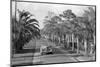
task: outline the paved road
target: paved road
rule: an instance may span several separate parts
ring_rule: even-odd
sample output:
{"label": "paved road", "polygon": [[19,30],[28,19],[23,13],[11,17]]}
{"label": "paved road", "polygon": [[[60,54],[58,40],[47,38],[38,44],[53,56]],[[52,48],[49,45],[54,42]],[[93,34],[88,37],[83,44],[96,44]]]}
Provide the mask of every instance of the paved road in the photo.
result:
{"label": "paved road", "polygon": [[40,45],[49,45],[53,46],[53,54],[47,55],[36,57],[34,57],[33,62],[33,63],[39,61],[43,62],[42,63],[42,64],[49,63],[55,63],[68,62],[77,62],[77,61],[74,57],[70,57],[70,56],[66,54],[69,54],[67,51],[65,52],[58,47],[55,46],[55,44],[46,40],[37,40],[36,44],[37,46]]}
{"label": "paved road", "polygon": [[[52,45],[53,47],[53,52],[54,50],[53,54],[46,55],[42,55],[41,57],[41,55],[37,56],[33,56],[33,53],[31,53],[23,54],[23,56],[21,55],[15,55],[16,57],[11,60],[13,61],[12,64],[24,64],[22,63],[26,64],[28,63],[28,64],[32,63],[30,64],[41,64],[52,63],[56,63],[69,62],[75,62],[80,61],[81,57],[78,59],[75,57],[73,57],[77,54],[74,55],[73,53],[73,55],[68,52],[70,51],[66,51],[60,48],[55,46],[55,44],[44,39],[40,40],[36,40],[36,48],[38,48],[42,45]],[[82,56],[83,61],[88,59],[89,58],[83,59],[83,58]],[[21,56],[23,57],[20,57]]]}

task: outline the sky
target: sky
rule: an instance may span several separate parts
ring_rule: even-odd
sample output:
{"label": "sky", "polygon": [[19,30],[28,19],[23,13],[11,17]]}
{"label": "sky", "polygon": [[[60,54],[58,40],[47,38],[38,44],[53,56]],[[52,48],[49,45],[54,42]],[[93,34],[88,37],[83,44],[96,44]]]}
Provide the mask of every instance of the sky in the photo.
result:
{"label": "sky", "polygon": [[[78,16],[81,16],[84,12],[85,9],[86,11],[88,6],[83,6],[71,5],[67,5],[55,4],[51,4],[41,3],[37,3],[23,2],[17,2],[17,9],[22,10],[20,11],[24,10],[28,11],[32,14],[36,16],[35,17],[39,22],[40,28],[41,30],[44,26],[43,22],[44,18],[44,17],[48,15],[48,11],[54,12],[56,14],[61,14],[64,10],[71,9],[73,13],[74,13]],[[15,4],[13,1],[12,6],[12,15],[14,15],[15,11]]]}

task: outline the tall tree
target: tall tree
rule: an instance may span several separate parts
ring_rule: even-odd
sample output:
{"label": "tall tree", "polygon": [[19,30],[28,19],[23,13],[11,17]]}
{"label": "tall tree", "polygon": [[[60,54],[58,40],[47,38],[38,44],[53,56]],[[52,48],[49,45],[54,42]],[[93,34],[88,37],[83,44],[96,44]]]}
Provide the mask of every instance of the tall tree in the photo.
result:
{"label": "tall tree", "polygon": [[38,22],[36,19],[32,18],[33,15],[29,12],[27,11],[22,10],[24,11],[19,11],[18,9],[19,16],[19,20],[17,21],[15,17],[15,20],[14,18],[15,22],[12,21],[13,24],[12,25],[13,29],[12,27],[12,31],[13,33],[11,34],[15,34],[14,35],[13,39],[17,41],[14,41],[14,45],[16,50],[22,50],[23,47],[25,43],[28,43],[33,37],[33,39],[39,37],[40,35],[40,31],[38,27],[39,27]]}
{"label": "tall tree", "polygon": [[[96,15],[95,11],[96,10],[92,8],[94,7],[88,7],[88,10],[84,10],[84,12],[83,16],[87,22],[84,22],[84,23],[86,26],[86,30],[88,30],[89,34],[88,38],[88,42],[92,40],[92,41],[95,47],[95,36],[96,32],[95,34],[96,30],[95,32],[96,26],[96,18],[95,13]],[[92,45],[87,45],[90,47]]]}
{"label": "tall tree", "polygon": [[[44,29],[44,32],[48,34],[50,39],[51,36],[54,38],[54,33],[55,33],[57,28],[56,27],[57,24],[59,20],[61,20],[59,16],[55,16],[57,15],[53,12],[49,12],[47,16],[45,17],[44,24],[45,25],[43,29]],[[53,40],[54,40],[54,39],[53,39]]]}
{"label": "tall tree", "polygon": [[[75,23],[76,15],[72,12],[73,11],[69,9],[62,12],[64,13],[59,15],[63,18],[65,19],[61,21],[63,21],[62,25],[63,23],[63,27],[64,25],[66,28],[65,32],[66,30],[66,36],[69,31],[71,35],[72,33],[72,40],[73,42],[74,38],[74,35],[73,37],[75,30],[75,28],[77,24]],[[74,43],[72,42],[72,46],[72,50],[74,50]]]}

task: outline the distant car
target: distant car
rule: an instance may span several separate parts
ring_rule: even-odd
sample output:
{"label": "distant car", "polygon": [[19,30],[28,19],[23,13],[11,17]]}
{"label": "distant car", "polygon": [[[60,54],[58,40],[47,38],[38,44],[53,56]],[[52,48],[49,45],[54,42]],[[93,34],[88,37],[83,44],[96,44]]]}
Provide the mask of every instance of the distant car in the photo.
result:
{"label": "distant car", "polygon": [[52,46],[41,46],[40,51],[41,55],[48,54],[53,54]]}

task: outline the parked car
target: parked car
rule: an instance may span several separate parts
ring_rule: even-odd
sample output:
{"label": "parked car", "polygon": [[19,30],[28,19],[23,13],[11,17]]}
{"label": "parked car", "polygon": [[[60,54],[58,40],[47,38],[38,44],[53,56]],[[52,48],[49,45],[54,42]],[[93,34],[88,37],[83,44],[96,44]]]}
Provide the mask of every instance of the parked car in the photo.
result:
{"label": "parked car", "polygon": [[52,46],[41,46],[40,51],[41,55],[48,54],[53,54]]}

